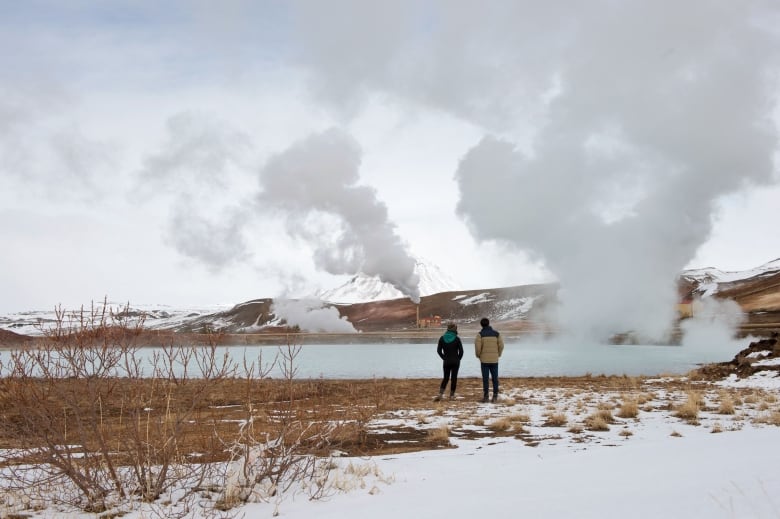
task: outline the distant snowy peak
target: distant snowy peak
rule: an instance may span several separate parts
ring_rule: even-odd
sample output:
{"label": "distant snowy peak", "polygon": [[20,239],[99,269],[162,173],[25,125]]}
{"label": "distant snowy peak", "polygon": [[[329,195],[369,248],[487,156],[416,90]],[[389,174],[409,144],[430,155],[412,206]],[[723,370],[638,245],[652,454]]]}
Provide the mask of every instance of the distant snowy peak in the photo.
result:
{"label": "distant snowy peak", "polygon": [[[318,292],[315,296],[322,300],[333,303],[350,304],[402,298],[407,297],[390,284],[381,281],[378,276],[369,276],[360,272],[344,284],[333,289]],[[419,289],[421,297],[443,292],[461,290],[460,286],[437,266],[422,259],[416,259],[415,271],[419,278]]]}

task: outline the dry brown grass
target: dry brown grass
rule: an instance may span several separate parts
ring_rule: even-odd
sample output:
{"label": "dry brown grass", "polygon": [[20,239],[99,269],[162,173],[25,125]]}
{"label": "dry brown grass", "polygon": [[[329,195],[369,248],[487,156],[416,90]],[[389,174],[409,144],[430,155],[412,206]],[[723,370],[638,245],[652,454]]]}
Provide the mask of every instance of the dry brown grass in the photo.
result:
{"label": "dry brown grass", "polygon": [[780,426],[780,411],[771,411],[773,412],[763,414],[755,418],[755,422],[769,425]]}
{"label": "dry brown grass", "polygon": [[547,427],[562,427],[566,426],[568,422],[568,416],[564,413],[556,412],[558,413],[553,413],[546,416],[546,419],[543,425]]}
{"label": "dry brown grass", "polygon": [[759,395],[754,392],[751,393],[745,396],[743,400],[745,404],[754,404],[758,403],[760,399]]}
{"label": "dry brown grass", "polygon": [[612,418],[611,411],[604,409],[602,410],[598,410],[589,415],[585,420],[585,426],[592,431],[609,431],[609,424],[614,422],[614,419]]}
{"label": "dry brown grass", "polygon": [[720,400],[719,405],[717,411],[718,414],[727,415],[731,415],[735,414],[735,404],[734,400],[730,394],[724,391],[720,393]]}
{"label": "dry brown grass", "polygon": [[505,432],[510,430],[514,425],[512,421],[509,417],[501,417],[491,422],[488,427],[494,431],[501,432]]}
{"label": "dry brown grass", "polygon": [[677,407],[675,411],[675,416],[686,420],[693,424],[697,420],[702,402],[701,394],[695,391],[689,391],[687,394],[687,398],[685,402]]}
{"label": "dry brown grass", "polygon": [[618,416],[621,418],[636,418],[639,413],[639,406],[637,400],[633,399],[625,399],[622,403],[618,412]]}
{"label": "dry brown grass", "polygon": [[531,420],[530,416],[526,413],[514,413],[508,416],[508,418],[513,422],[528,424]]}
{"label": "dry brown grass", "polygon": [[437,443],[450,444],[450,428],[446,425],[441,425],[441,426],[428,430],[427,436],[430,441]]}

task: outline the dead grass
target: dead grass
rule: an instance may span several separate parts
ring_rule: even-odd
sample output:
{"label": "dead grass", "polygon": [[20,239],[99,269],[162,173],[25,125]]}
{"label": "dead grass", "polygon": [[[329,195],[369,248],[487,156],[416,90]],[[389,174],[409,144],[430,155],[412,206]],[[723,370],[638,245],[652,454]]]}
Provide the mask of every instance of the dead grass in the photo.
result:
{"label": "dead grass", "polygon": [[622,403],[618,412],[618,416],[621,418],[636,418],[639,413],[639,405],[636,399],[625,399]]}
{"label": "dead grass", "polygon": [[513,426],[513,422],[507,417],[501,417],[491,422],[488,426],[491,430],[499,432],[505,432],[510,430]]}
{"label": "dead grass", "polygon": [[513,422],[521,423],[526,424],[530,423],[531,419],[529,415],[526,413],[515,413],[508,416],[508,418]]}
{"label": "dead grass", "polygon": [[548,415],[543,425],[547,427],[562,427],[566,426],[568,422],[568,416],[564,413],[553,413]]}
{"label": "dead grass", "polygon": [[430,441],[438,443],[450,444],[450,428],[446,425],[441,425],[441,426],[428,430],[427,436]]}
{"label": "dead grass", "polygon": [[780,426],[780,411],[774,411],[762,414],[753,420],[757,423],[765,424],[769,425]]}
{"label": "dead grass", "polygon": [[687,391],[687,398],[685,402],[676,408],[675,412],[675,416],[688,421],[689,423],[693,423],[697,420],[702,402],[702,398],[701,394],[695,391]]}
{"label": "dead grass", "polygon": [[603,411],[597,411],[588,416],[585,420],[585,425],[589,430],[594,431],[608,431],[610,422],[606,419]]}
{"label": "dead grass", "polygon": [[720,392],[720,400],[718,408],[716,413],[723,415],[731,415],[735,414],[735,404],[734,400],[730,394],[726,392]]}

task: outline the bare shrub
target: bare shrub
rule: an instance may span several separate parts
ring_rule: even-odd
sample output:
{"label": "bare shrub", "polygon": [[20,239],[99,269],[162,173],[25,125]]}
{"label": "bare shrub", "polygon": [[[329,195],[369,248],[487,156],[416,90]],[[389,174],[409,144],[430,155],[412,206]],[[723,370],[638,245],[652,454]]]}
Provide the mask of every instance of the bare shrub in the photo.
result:
{"label": "bare shrub", "polygon": [[622,429],[619,434],[620,436],[624,437],[628,437],[633,436],[633,432],[628,429]]}
{"label": "bare shrub", "polygon": [[574,424],[567,429],[567,431],[573,434],[579,434],[583,432],[584,430],[583,426],[579,424]]}
{"label": "bare shrub", "polygon": [[[300,415],[296,406],[296,390],[295,379],[297,372],[296,359],[301,349],[300,345],[289,342],[286,346],[281,348],[279,356],[286,396],[285,405],[272,416],[261,430],[256,422],[264,416],[256,411],[256,404],[247,396],[246,401],[246,418],[239,426],[239,435],[228,445],[230,456],[224,472],[218,479],[218,485],[222,490],[216,506],[221,510],[228,510],[246,502],[275,502],[277,509],[284,495],[295,485],[300,485],[308,491],[311,499],[323,497],[328,491],[328,475],[333,466],[332,462],[318,463],[318,459],[310,453],[330,448],[337,424],[330,422],[319,422]],[[268,368],[259,363],[245,370],[244,377],[247,384],[247,395],[254,379],[268,372]]]}
{"label": "bare shrub", "polygon": [[[153,501],[169,488],[174,479],[198,477],[186,471],[199,469],[178,449],[183,438],[192,432],[193,414],[206,396],[209,389],[230,375],[233,367],[229,360],[218,356],[215,343],[206,348],[166,347],[147,360],[140,353],[137,340],[143,328],[143,315],[131,320],[128,306],[122,311],[111,310],[104,300],[103,305],[69,314],[58,308],[56,323],[35,349],[11,352],[9,363],[0,367],[0,406],[5,419],[0,422],[0,435],[20,448],[2,460],[10,467],[11,479],[27,491],[34,492],[53,481],[60,481],[73,491],[61,494],[63,501],[91,512],[101,512],[118,502],[137,496],[146,501]],[[197,369],[197,380],[188,371]]]}

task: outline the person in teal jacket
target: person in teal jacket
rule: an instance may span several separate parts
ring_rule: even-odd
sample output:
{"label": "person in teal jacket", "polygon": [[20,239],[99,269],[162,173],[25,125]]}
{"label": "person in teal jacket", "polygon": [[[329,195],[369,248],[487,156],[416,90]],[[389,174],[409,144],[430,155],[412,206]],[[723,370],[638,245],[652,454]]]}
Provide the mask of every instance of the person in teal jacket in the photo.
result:
{"label": "person in teal jacket", "polygon": [[453,399],[455,395],[457,384],[457,377],[461,360],[463,356],[463,346],[457,332],[457,325],[450,322],[447,326],[447,331],[438,340],[437,352],[443,363],[443,378],[440,387],[439,394],[436,398],[437,401],[442,399],[447,385],[451,377],[450,393],[449,398]]}

